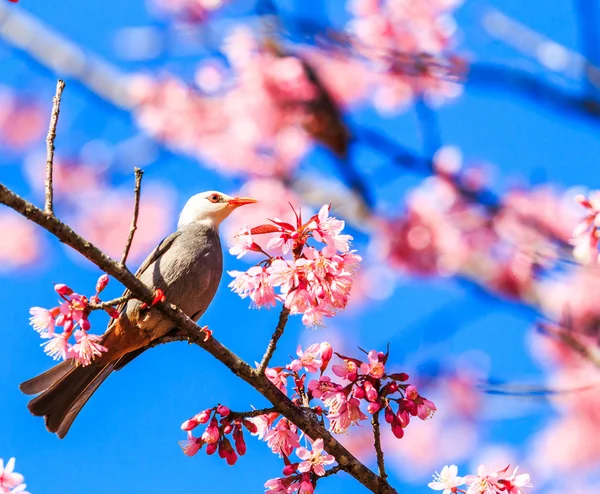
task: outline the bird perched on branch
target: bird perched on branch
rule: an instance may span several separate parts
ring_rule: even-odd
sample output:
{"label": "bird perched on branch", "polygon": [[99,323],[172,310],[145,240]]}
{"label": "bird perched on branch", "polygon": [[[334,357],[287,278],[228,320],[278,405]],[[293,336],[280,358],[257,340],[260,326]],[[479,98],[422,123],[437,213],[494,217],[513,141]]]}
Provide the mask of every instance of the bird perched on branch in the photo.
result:
{"label": "bird perched on branch", "polygon": [[[242,197],[233,198],[219,192],[211,191],[195,195],[187,202],[180,215],[177,231],[165,238],[145,260],[135,275],[153,291],[162,290],[168,302],[174,304],[195,321],[203,315],[214,297],[222,275],[222,252],[218,231],[220,223],[239,206],[254,203],[254,199]],[[166,335],[176,328],[154,309],[137,300],[132,299],[118,307],[121,316],[109,324],[101,342],[108,350],[86,366],[78,365],[72,358],[21,384],[20,389],[26,394],[39,394],[29,402],[28,407],[33,415],[44,416],[47,429],[62,438],[66,435],[78,413],[104,380],[115,370],[120,369],[147,349],[152,342]]]}

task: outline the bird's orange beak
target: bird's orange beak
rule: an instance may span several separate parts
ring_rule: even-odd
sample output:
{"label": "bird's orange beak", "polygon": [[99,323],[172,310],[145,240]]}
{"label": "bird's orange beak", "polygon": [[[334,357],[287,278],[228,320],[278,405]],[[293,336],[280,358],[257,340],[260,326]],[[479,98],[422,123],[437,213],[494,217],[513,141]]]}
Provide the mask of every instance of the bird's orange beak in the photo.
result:
{"label": "bird's orange beak", "polygon": [[251,198],[245,197],[236,197],[236,198],[229,199],[228,204],[236,208],[243,205],[252,204],[257,202],[257,200]]}

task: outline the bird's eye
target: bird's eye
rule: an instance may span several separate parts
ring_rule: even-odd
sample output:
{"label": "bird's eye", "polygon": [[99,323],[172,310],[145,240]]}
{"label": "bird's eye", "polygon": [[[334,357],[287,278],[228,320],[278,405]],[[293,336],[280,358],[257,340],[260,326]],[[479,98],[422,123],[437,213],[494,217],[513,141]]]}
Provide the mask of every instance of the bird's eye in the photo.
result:
{"label": "bird's eye", "polygon": [[207,199],[211,202],[214,203],[218,203],[222,201],[222,197],[218,194],[213,194]]}

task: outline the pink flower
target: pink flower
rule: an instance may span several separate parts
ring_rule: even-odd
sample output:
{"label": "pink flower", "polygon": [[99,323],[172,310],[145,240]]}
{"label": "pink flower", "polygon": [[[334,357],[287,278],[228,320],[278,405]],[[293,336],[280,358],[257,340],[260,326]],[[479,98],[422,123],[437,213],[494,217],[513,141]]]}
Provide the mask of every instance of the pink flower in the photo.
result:
{"label": "pink flower", "polygon": [[360,368],[363,373],[367,374],[376,379],[379,379],[383,377],[385,373],[385,366],[383,362],[384,356],[383,354],[374,350],[371,350],[368,355],[369,363],[365,363],[361,364]]}
{"label": "pink flower", "polygon": [[456,487],[463,485],[465,481],[462,477],[458,477],[458,469],[456,465],[449,465],[451,466],[446,466],[442,469],[441,473],[437,473],[433,476],[434,480],[427,485],[434,490],[443,490],[443,494],[449,494],[456,493],[457,491]]}
{"label": "pink flower", "polygon": [[275,427],[265,435],[265,440],[273,452],[280,455],[289,456],[293,450],[295,448],[299,447],[299,438],[296,432],[297,428],[286,419],[280,419]]}
{"label": "pink flower", "polygon": [[273,289],[268,272],[264,267],[258,266],[252,266],[247,272],[231,271],[227,273],[235,278],[228,286],[242,298],[250,297],[253,306],[258,308],[263,307],[274,306],[276,302],[276,298]]}
{"label": "pink flower", "polygon": [[324,205],[319,212],[316,222],[316,227],[313,233],[314,238],[318,241],[324,242],[335,250],[345,253],[349,251],[352,236],[348,235],[342,235],[341,232],[345,226],[345,222],[329,216],[330,205]]}
{"label": "pink flower", "polygon": [[506,494],[522,494],[525,492],[524,487],[525,489],[533,487],[530,481],[530,474],[523,474],[517,475],[518,467],[516,467],[513,472],[511,476],[505,479],[501,479],[497,482],[503,485],[504,489],[505,490],[501,492],[506,492]]}
{"label": "pink flower", "polygon": [[297,267],[294,262],[281,259],[275,259],[268,268],[268,271],[271,277],[271,282],[273,286],[280,286],[283,294],[287,294],[298,285],[298,278]]}
{"label": "pink flower", "polygon": [[311,481],[310,482],[310,478],[307,474],[303,474],[302,479],[299,487],[298,494],[313,494],[314,492],[314,487]]}
{"label": "pink flower", "polygon": [[24,478],[21,474],[14,472],[15,458],[11,458],[5,465],[2,459],[0,457],[0,493],[10,493],[12,488],[18,488],[14,492],[22,492],[25,487],[22,483],[23,483]]}
{"label": "pink flower", "polygon": [[325,473],[324,465],[329,465],[335,462],[335,458],[331,455],[322,455],[324,444],[323,438],[319,438],[312,443],[312,452],[303,447],[299,447],[296,451],[297,456],[302,460],[298,467],[298,471],[305,473],[312,471],[319,476],[323,476]]}
{"label": "pink flower", "polygon": [[341,364],[337,364],[332,366],[332,370],[335,375],[344,379],[351,381],[356,381],[358,374],[358,367],[356,363],[352,361],[348,360],[343,360]]}
{"label": "pink flower", "polygon": [[480,465],[478,469],[477,475],[469,475],[463,478],[465,482],[469,487],[466,494],[495,494],[500,491],[500,492],[504,489],[498,482],[498,473],[494,472],[488,472],[485,465]]}
{"label": "pink flower", "polygon": [[252,435],[257,436],[259,440],[263,440],[269,430],[271,425],[277,416],[277,414],[267,414],[261,415],[255,417],[251,417],[246,420],[251,421],[256,427],[256,432],[251,432]]}
{"label": "pink flower", "polygon": [[239,259],[244,256],[248,252],[254,250],[254,242],[250,231],[245,224],[235,236],[234,234],[232,246],[230,247],[229,252],[231,255],[235,255]]}
{"label": "pink flower", "polygon": [[312,344],[303,352],[299,344],[297,348],[297,354],[300,358],[292,361],[288,366],[289,370],[298,371],[304,367],[307,372],[318,372],[323,362],[320,356],[320,352],[321,344]]}
{"label": "pink flower", "polygon": [[102,336],[96,335],[90,335],[84,331],[79,330],[75,332],[76,344],[70,349],[69,356],[75,358],[82,366],[88,366],[94,358],[109,350],[98,342],[102,341]]}
{"label": "pink flower", "polygon": [[33,307],[29,310],[32,317],[30,319],[30,323],[35,331],[37,331],[43,337],[51,337],[54,332],[55,322],[55,318],[51,312],[45,309],[38,307]]}
{"label": "pink flower", "polygon": [[293,492],[287,484],[286,486],[286,482],[289,483],[287,479],[283,478],[274,478],[276,479],[271,479],[265,482],[264,487],[266,488],[266,492],[270,494],[289,494]]}
{"label": "pink flower", "polygon": [[[360,410],[360,401],[355,398],[350,398],[349,400],[342,402],[340,406],[335,407],[335,411],[330,411],[327,417],[330,421],[330,430],[333,432],[338,434],[346,432],[351,425],[360,423],[359,421],[367,419],[367,416]],[[341,392],[340,395],[344,396]]]}
{"label": "pink flower", "polygon": [[265,370],[265,374],[270,381],[282,392],[287,395],[287,388],[286,390],[287,382],[287,375],[283,371],[283,369],[277,370],[274,368],[268,368]]}
{"label": "pink flower", "polygon": [[63,332],[63,333],[53,335],[50,340],[42,344],[44,348],[44,352],[49,356],[55,360],[61,359],[66,360],[68,354],[69,355],[71,346],[68,342],[68,338],[70,337],[70,333]]}
{"label": "pink flower", "polygon": [[197,438],[193,436],[190,431],[188,434],[188,439],[179,441],[179,445],[182,449],[185,455],[190,457],[195,455],[203,446],[204,442],[201,438]]}
{"label": "pink flower", "polygon": [[308,388],[311,392],[313,397],[325,400],[338,392],[342,389],[341,385],[332,382],[329,376],[322,376],[317,380],[311,380],[308,385]]}
{"label": "pink flower", "polygon": [[219,441],[220,435],[218,423],[215,417],[213,417],[201,437],[204,443],[210,444],[215,443]]}

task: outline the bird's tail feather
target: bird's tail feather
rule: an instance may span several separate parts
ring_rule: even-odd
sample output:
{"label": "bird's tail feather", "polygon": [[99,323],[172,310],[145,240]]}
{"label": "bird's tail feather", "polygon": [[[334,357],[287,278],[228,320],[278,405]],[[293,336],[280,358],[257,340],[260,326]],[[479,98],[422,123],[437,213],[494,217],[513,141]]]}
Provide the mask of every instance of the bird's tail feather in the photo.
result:
{"label": "bird's tail feather", "polygon": [[34,416],[44,416],[47,429],[57,434],[59,438],[65,437],[77,415],[91,396],[114,369],[114,364],[101,362],[93,363],[87,366],[80,366],[68,361],[62,363],[37,377],[25,382],[21,386],[21,390],[28,394],[42,392],[28,403],[28,408]]}

